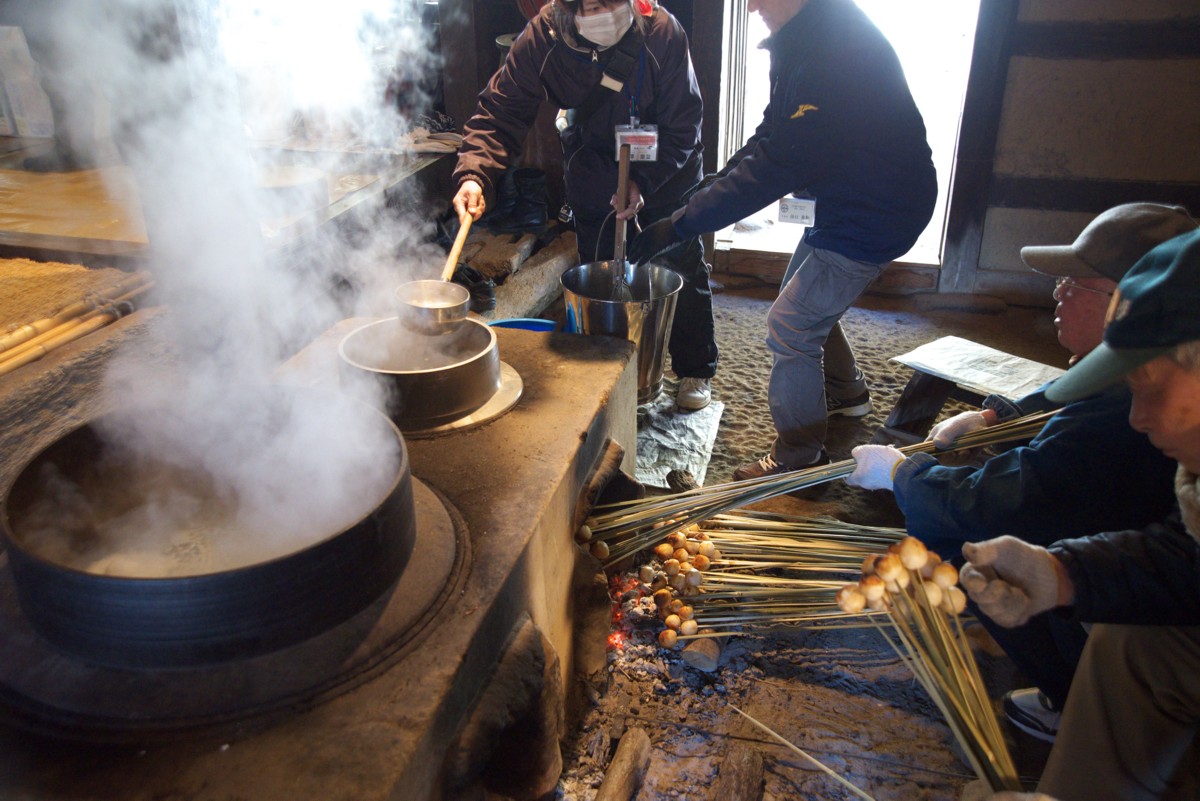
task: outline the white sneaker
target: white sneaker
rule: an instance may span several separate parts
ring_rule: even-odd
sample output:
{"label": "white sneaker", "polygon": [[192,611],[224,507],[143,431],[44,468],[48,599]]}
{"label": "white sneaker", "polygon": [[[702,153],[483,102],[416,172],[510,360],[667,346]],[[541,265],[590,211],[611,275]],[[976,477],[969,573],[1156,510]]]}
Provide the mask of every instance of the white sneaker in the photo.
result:
{"label": "white sneaker", "polygon": [[1036,738],[1049,742],[1055,741],[1062,715],[1059,711],[1053,709],[1048,698],[1035,687],[1007,692],[1003,698],[1003,708],[1009,721],[1018,728]]}
{"label": "white sneaker", "polygon": [[691,410],[699,410],[705,408],[711,402],[711,378],[700,378],[686,377],[681,379],[678,389],[676,399],[677,406],[682,409]]}

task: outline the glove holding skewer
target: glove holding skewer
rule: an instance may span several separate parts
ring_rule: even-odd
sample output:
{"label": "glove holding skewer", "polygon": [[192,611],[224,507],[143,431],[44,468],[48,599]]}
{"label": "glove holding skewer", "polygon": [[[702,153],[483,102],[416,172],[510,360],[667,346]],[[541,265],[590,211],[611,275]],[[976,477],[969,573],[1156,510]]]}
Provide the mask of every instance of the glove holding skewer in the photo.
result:
{"label": "glove holding skewer", "polygon": [[1009,628],[1023,625],[1036,615],[1073,602],[1074,586],[1062,563],[1044,548],[1030,544],[1010,535],[976,543],[964,543],[962,553],[967,562],[960,573],[961,583],[983,613],[1002,626]]}

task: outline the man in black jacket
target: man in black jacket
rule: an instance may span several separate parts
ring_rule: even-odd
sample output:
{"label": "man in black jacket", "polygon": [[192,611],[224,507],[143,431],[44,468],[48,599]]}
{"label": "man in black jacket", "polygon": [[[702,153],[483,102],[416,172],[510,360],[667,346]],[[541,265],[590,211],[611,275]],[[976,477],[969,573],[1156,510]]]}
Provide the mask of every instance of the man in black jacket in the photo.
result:
{"label": "man in black jacket", "polygon": [[982,611],[1002,626],[1019,626],[1040,613],[1064,614],[1093,626],[1070,692],[1056,742],[1038,789],[1064,801],[1106,798],[1159,799],[1200,777],[1200,767],[1192,752],[1200,722],[1200,395],[1200,234],[1199,230],[1169,240],[1144,256],[1117,286],[1102,343],[1046,390],[1050,401],[1067,402],[1086,397],[1125,378],[1133,395],[1130,424],[1179,465],[1174,482],[1178,508],[1162,522],[1135,530],[1062,540],[1045,549],[1009,536],[963,546],[962,583]]}
{"label": "man in black jacket", "polygon": [[779,296],[769,314],[767,343],[775,356],[767,397],[777,434],[770,453],[733,473],[740,480],[813,466],[829,460],[824,448],[828,416],[865,416],[871,409],[867,385],[841,329],[839,319],[889,261],[907,253],[931,219],[938,187],[924,125],[893,47],[852,0],[751,0],[749,8],[759,13],[772,34],[763,45],[770,51],[770,100],[757,131],[711,182],[669,219],[648,227],[631,245],[631,258],[647,261],[694,236],[728,226],[777,200],[801,217],[813,217],[788,266]]}

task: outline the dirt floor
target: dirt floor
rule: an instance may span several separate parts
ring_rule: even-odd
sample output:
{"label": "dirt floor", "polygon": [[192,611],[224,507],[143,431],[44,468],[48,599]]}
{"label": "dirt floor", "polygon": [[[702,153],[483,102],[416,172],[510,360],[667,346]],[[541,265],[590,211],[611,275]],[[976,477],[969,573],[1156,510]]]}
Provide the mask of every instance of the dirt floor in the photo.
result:
{"label": "dirt floor", "polygon": [[[765,798],[845,799],[857,796],[735,712],[736,705],[876,799],[955,801],[973,775],[933,703],[875,629],[820,630],[725,638],[717,670],[704,673],[683,662],[678,651],[658,648],[652,629],[634,632],[621,648],[610,651],[609,671],[589,688],[590,704],[568,744],[558,798],[584,801],[594,797],[622,734],[634,726],[646,730],[653,744],[650,768],[636,799],[715,799],[713,784],[731,747],[748,744],[761,754],[765,764]],[[870,384],[875,412],[861,419],[832,422],[828,445],[833,460],[848,458],[851,447],[872,439],[912,372],[888,359],[950,333],[1030,359],[1065,367],[1066,352],[1056,343],[1050,310],[1014,307],[982,313],[945,299],[866,297],[847,314],[843,324]],[[776,289],[752,278],[720,276],[714,303],[721,360],[713,394],[726,404],[705,484],[729,482],[733,469],[766,453],[774,435],[765,399],[770,355],[763,343],[766,315]],[[798,515],[828,515],[854,523],[902,527],[903,521],[890,493],[855,490],[838,479],[816,503],[784,497],[764,502],[762,508]],[[970,630],[989,694],[996,702],[1005,691],[1025,685],[1013,666],[975,624]],[[1045,760],[1047,746],[1022,734],[1008,731],[1009,745],[1021,773],[1032,786]],[[952,402],[945,415],[966,408]]]}

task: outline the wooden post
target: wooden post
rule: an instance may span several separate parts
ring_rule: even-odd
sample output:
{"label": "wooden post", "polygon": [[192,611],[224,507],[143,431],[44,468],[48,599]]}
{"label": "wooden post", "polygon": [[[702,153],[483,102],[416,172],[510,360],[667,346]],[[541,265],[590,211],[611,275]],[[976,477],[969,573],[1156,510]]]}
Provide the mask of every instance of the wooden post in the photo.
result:
{"label": "wooden post", "polygon": [[649,737],[644,729],[636,727],[630,729],[622,736],[615,755],[606,772],[605,777],[593,801],[630,801],[642,783],[649,764],[651,744]]}

